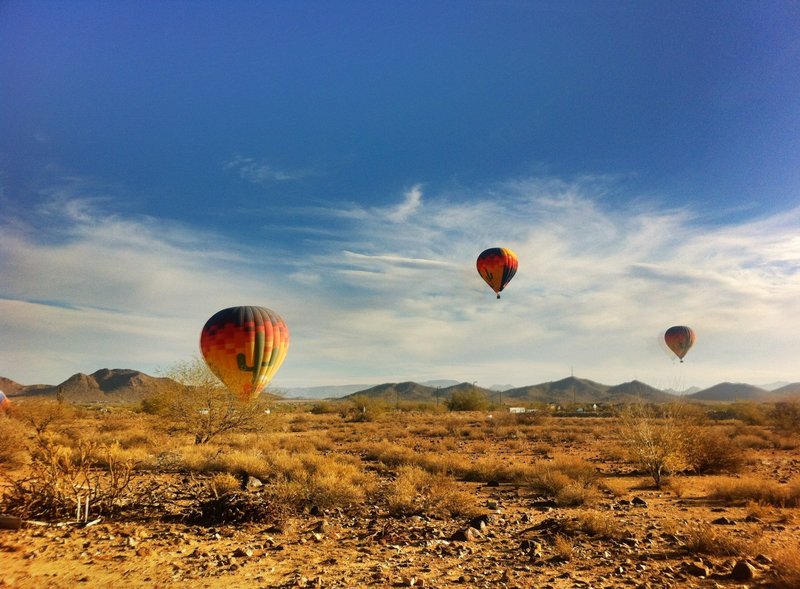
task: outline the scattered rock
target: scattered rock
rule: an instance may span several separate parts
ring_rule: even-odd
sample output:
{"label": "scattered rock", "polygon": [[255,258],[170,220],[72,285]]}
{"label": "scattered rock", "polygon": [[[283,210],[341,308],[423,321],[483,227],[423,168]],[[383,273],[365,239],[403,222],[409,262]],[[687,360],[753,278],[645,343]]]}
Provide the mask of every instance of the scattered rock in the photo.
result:
{"label": "scattered rock", "polygon": [[721,517],[711,521],[712,524],[719,525],[735,525],[736,522],[725,516]]}
{"label": "scattered rock", "polygon": [[754,560],[758,563],[762,565],[768,565],[773,563],[771,562],[773,562],[771,558],[765,555],[761,554],[760,554],[756,556]]}
{"label": "scattered rock", "polygon": [[248,476],[244,482],[243,487],[246,490],[253,490],[258,488],[263,487],[263,482],[257,478],[252,476]]}
{"label": "scattered rock", "polygon": [[683,571],[688,574],[692,576],[701,577],[708,577],[710,573],[709,569],[705,566],[697,563],[683,563]]}
{"label": "scattered rock", "polygon": [[637,496],[631,500],[631,505],[639,507],[648,507],[648,506],[647,502],[643,499]]}
{"label": "scattered rock", "polygon": [[756,568],[746,560],[739,560],[734,566],[730,574],[731,578],[737,581],[748,581],[754,579],[757,573]]}
{"label": "scattered rock", "polygon": [[233,557],[242,558],[250,558],[253,554],[253,550],[249,548],[242,548],[240,547],[235,550],[232,555]]}
{"label": "scattered rock", "polygon": [[469,526],[480,531],[485,530],[488,525],[494,520],[491,514],[484,514],[474,518],[469,521]]}
{"label": "scattered rock", "polygon": [[453,541],[470,542],[476,540],[480,536],[480,532],[474,528],[468,527],[457,531],[449,538]]}

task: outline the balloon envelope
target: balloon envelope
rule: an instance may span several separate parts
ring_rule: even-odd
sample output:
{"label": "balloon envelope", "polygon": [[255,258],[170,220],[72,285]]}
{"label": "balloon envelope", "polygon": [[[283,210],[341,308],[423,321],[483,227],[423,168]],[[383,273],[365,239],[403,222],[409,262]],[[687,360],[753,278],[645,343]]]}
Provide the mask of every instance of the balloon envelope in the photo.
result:
{"label": "balloon envelope", "polygon": [[507,248],[496,247],[484,250],[478,257],[476,263],[477,270],[483,279],[497,294],[498,300],[500,297],[500,293],[506,286],[516,273],[518,266],[518,260],[516,254],[511,250]]}
{"label": "balloon envelope", "polygon": [[695,340],[695,335],[692,329],[686,326],[673,326],[666,331],[664,337],[665,343],[682,362],[684,357],[692,346]]}
{"label": "balloon envelope", "polygon": [[0,390],[0,410],[5,410],[10,406],[10,402],[4,392]]}
{"label": "balloon envelope", "polygon": [[209,368],[229,389],[245,402],[252,400],[267,386],[281,365],[288,350],[290,337],[288,328],[279,315],[270,309],[254,306],[241,306],[224,309],[213,315],[206,323],[201,333],[200,342],[201,352]]}

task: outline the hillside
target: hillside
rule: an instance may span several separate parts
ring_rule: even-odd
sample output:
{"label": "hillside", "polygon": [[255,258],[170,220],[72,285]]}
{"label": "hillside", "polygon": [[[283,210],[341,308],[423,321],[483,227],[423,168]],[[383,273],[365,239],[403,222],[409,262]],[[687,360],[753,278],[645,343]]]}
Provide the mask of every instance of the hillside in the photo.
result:
{"label": "hillside", "polygon": [[736,383],[724,382],[698,392],[687,396],[688,399],[706,401],[740,401],[744,400],[753,401],[765,401],[774,397],[776,393],[768,391],[766,389],[743,383]]}
{"label": "hillside", "polygon": [[[671,391],[663,391],[636,380],[612,386],[573,376],[564,379],[498,391],[495,387],[485,388],[466,382],[459,383],[453,380],[437,380],[420,383],[411,381],[373,385],[336,385],[289,389],[285,391],[287,397],[314,399],[348,399],[358,395],[382,399],[389,402],[403,401],[426,402],[446,401],[457,391],[478,390],[490,400],[508,405],[516,403],[590,404],[595,403],[627,403],[641,401],[659,403],[675,401],[676,397]],[[81,403],[127,404],[142,401],[165,378],[153,377],[139,371],[127,369],[102,369],[90,374],[77,373],[58,385],[23,385],[5,377],[0,377],[0,388],[10,397],[55,398],[60,390],[67,401]],[[800,397],[800,382],[787,384],[772,391],[744,383],[724,382],[697,392],[677,397],[685,400],[727,402],[740,401],[769,402]]]}
{"label": "hillside", "polygon": [[404,401],[429,401],[435,399],[436,388],[422,385],[410,381],[398,383],[386,383],[374,386],[345,396],[344,399],[349,399],[357,396],[361,396],[389,401],[403,400]]}
{"label": "hillside", "polygon": [[609,387],[587,379],[576,378],[571,376],[557,381],[553,381],[525,387],[520,387],[508,390],[502,393],[504,398],[513,399],[521,401],[552,403],[589,403],[601,401]]}
{"label": "hillside", "polygon": [[58,385],[33,385],[24,387],[17,392],[15,396],[19,398],[35,397],[40,398],[56,398],[60,393],[66,401],[77,403],[91,403],[120,404],[135,403],[141,401],[157,387],[159,383],[170,380],[162,377],[153,377],[138,371],[126,369],[101,369],[90,375],[78,373]]}
{"label": "hillside", "polygon": [[603,402],[612,403],[627,403],[639,401],[662,403],[668,403],[676,400],[676,396],[668,392],[659,390],[640,381],[636,380],[613,386],[607,390],[606,397],[602,399]]}
{"label": "hillside", "polygon": [[10,379],[4,377],[0,377],[0,391],[3,391],[6,395],[11,396],[16,394],[26,387]]}
{"label": "hillside", "polygon": [[772,391],[772,395],[777,398],[792,398],[800,396],[800,383],[790,383],[773,390]]}

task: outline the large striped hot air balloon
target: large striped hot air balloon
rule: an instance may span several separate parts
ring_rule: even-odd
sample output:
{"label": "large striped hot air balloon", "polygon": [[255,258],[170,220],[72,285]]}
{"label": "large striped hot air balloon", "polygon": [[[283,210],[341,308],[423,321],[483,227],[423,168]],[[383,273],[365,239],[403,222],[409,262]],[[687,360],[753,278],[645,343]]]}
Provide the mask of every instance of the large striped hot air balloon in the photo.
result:
{"label": "large striped hot air balloon", "polygon": [[500,299],[500,293],[506,286],[516,273],[518,266],[518,260],[516,254],[508,248],[495,247],[484,250],[478,257],[476,263],[477,269],[480,275],[483,279],[497,294],[497,298]]}
{"label": "large striped hot air balloon", "polygon": [[276,312],[265,308],[254,306],[239,306],[222,310],[213,315],[206,323],[201,332],[200,343],[201,352],[211,371],[235,394],[243,401],[248,402],[254,399],[269,383],[281,365],[288,351],[290,336],[286,324]]}
{"label": "large striped hot air balloon", "polygon": [[682,363],[684,357],[692,346],[695,340],[695,335],[692,329],[686,326],[672,326],[665,332],[664,339],[666,344],[679,359]]}

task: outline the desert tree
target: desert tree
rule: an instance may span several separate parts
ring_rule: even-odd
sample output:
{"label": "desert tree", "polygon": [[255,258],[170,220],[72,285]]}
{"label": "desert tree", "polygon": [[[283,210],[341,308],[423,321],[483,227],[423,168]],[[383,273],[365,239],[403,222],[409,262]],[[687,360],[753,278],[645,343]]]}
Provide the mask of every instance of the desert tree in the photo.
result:
{"label": "desert tree", "polygon": [[263,392],[253,400],[245,402],[229,391],[213,374],[202,359],[195,357],[191,360],[179,362],[161,372],[167,379],[160,384],[153,394],[143,401],[143,410],[164,417],[169,423],[169,431],[186,433],[193,436],[196,444],[205,444],[221,434],[232,432],[252,432],[263,431],[267,424],[267,410],[274,395]]}
{"label": "desert tree", "polygon": [[687,445],[692,437],[692,426],[682,413],[680,403],[660,408],[657,412],[654,407],[642,403],[626,407],[620,416],[619,435],[633,462],[646,474],[652,478],[656,487],[661,488],[664,477],[681,468],[685,465]]}
{"label": "desert tree", "polygon": [[800,400],[795,400],[791,401],[783,401],[776,403],[771,415],[775,428],[785,433],[800,433]]}
{"label": "desert tree", "polygon": [[451,397],[446,404],[447,408],[451,411],[482,411],[488,409],[490,405],[489,399],[480,391],[473,389],[460,390],[454,391]]}

